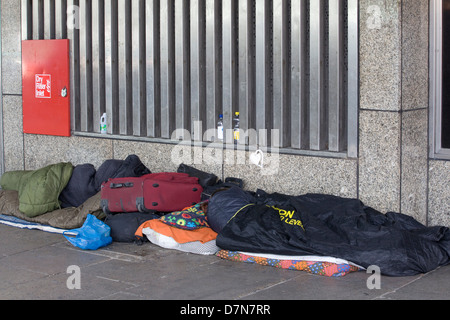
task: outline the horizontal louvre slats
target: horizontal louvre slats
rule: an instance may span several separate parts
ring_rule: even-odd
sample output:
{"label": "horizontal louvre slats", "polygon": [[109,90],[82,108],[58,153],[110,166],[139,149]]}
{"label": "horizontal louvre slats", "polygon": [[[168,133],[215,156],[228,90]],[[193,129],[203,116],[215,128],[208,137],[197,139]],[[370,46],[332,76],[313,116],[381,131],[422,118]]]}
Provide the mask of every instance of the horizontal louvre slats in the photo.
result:
{"label": "horizontal louvre slats", "polygon": [[219,113],[224,115],[227,142],[231,142],[234,112],[240,112],[242,134],[240,143],[314,151],[347,152],[355,157],[357,148],[358,66],[358,0],[90,0],[22,0],[23,39],[54,39],[67,38],[71,39],[72,130],[79,132],[99,133],[99,119],[105,111],[108,116],[108,134],[166,139],[189,139],[208,142],[215,140],[215,128]]}

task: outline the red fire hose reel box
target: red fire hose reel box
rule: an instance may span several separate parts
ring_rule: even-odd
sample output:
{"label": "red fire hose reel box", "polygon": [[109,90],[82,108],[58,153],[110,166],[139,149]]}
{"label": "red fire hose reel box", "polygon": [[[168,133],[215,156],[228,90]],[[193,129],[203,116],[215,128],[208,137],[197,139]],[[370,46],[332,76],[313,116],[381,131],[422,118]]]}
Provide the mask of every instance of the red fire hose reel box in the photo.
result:
{"label": "red fire hose reel box", "polygon": [[70,120],[70,87],[69,40],[27,40],[22,42],[23,114],[23,127],[24,133],[59,136],[63,136],[67,137],[71,135]]}

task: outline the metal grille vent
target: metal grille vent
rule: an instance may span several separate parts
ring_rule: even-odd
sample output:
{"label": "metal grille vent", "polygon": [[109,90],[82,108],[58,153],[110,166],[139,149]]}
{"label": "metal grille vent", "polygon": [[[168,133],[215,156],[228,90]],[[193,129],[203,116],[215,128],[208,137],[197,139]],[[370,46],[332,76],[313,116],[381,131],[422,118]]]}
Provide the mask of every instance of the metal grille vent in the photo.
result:
{"label": "metal grille vent", "polygon": [[[358,77],[358,0],[90,0],[22,0],[23,29],[22,36],[24,40],[69,38],[71,43],[72,115],[72,129],[78,133],[99,133],[99,118],[105,111],[108,115],[108,134],[152,139],[191,138],[196,141],[212,141],[215,135],[205,134],[215,128],[218,115],[224,114],[224,126],[231,129],[233,113],[239,110],[241,127],[245,132],[255,131],[257,136],[244,135],[242,143],[284,148],[293,151],[313,151],[345,154],[351,157],[356,156],[357,143]],[[274,128],[278,135],[270,134]]]}

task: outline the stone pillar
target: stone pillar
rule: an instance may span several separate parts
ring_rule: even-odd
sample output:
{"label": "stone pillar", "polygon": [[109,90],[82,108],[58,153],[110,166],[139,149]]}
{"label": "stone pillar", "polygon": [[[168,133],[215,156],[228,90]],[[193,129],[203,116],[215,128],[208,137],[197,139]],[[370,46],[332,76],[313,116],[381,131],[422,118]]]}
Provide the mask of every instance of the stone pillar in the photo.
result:
{"label": "stone pillar", "polygon": [[428,218],[427,205],[428,154],[428,118],[429,92],[428,88],[429,74],[429,7],[428,0],[402,0],[402,7],[402,106],[401,157],[401,208],[402,212],[412,216],[424,224],[431,223]]}
{"label": "stone pillar", "polygon": [[2,52],[2,91],[1,96],[3,107],[3,123],[4,145],[4,166],[6,171],[13,170],[20,170],[24,169],[23,131],[22,118],[22,87],[21,56],[21,10],[20,1],[14,0],[1,0],[1,19],[2,23],[1,28]]}
{"label": "stone pillar", "polygon": [[428,85],[428,0],[361,0],[360,5],[360,87],[360,151],[359,174],[359,197],[365,203],[383,212],[394,211],[411,215],[423,223],[427,223],[427,147]]}

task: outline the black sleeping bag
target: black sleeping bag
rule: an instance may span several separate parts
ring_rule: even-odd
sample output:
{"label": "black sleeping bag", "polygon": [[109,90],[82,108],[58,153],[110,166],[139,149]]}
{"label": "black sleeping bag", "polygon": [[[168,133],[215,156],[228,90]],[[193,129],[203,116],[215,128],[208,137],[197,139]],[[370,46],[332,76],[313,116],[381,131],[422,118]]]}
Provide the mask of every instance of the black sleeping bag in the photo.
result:
{"label": "black sleeping bag", "polygon": [[222,191],[218,191],[214,196],[210,198],[208,205],[207,218],[208,216],[208,223],[215,232],[220,233],[223,228],[238,210],[255,201],[255,199],[249,192],[245,191],[239,187],[232,186],[231,188]]}
{"label": "black sleeping bag", "polygon": [[68,183],[59,196],[59,200],[62,208],[74,207],[78,207],[85,202],[85,201],[99,192],[95,183],[95,179],[96,171],[95,167],[91,164],[85,164],[81,165],[78,165],[74,167],[72,175]]}
{"label": "black sleeping bag", "polygon": [[125,160],[111,159],[105,161],[98,169],[95,177],[95,181],[96,187],[100,190],[102,183],[107,181],[109,179],[125,177],[138,177],[152,173],[141,161],[137,155],[129,155]]}
{"label": "black sleeping bag", "polygon": [[[450,263],[450,230],[445,227],[425,227],[411,217],[402,214],[389,212],[385,215],[369,207],[364,206],[359,200],[342,198],[333,196],[310,194],[299,196],[269,195],[261,193],[254,203],[249,203],[241,210],[223,227],[216,240],[217,245],[224,250],[287,255],[313,255],[330,256],[347,260],[366,268],[372,265],[380,267],[382,274],[389,276],[407,276],[429,272],[440,266]],[[215,197],[228,197],[231,202],[232,195],[221,193]],[[220,201],[224,206],[222,210],[227,211],[225,198]],[[208,207],[208,220],[210,212]]]}

